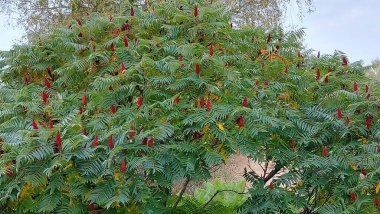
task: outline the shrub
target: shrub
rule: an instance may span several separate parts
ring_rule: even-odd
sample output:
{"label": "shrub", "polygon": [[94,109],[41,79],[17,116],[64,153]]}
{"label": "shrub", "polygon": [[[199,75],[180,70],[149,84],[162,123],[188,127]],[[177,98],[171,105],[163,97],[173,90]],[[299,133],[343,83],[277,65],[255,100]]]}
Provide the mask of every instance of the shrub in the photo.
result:
{"label": "shrub", "polygon": [[[88,211],[110,213],[120,212],[167,213],[179,208],[183,193],[172,202],[171,187],[177,180],[207,180],[210,176],[210,169],[238,151],[261,163],[273,163],[273,169],[267,168],[263,176],[247,171],[244,176],[252,185],[249,198],[237,211],[244,213],[282,213],[287,212],[314,213],[375,212],[378,207],[377,194],[380,187],[379,162],[379,102],[371,89],[377,86],[363,76],[363,67],[359,64],[348,65],[347,58],[338,51],[333,55],[314,56],[311,50],[304,50],[301,43],[304,31],[285,32],[279,28],[268,32],[262,29],[244,28],[231,28],[231,19],[222,5],[201,1],[154,2],[147,8],[132,6],[123,14],[105,18],[93,15],[72,21],[69,27],[59,28],[32,44],[16,46],[10,51],[1,53],[0,132],[1,152],[0,203],[4,212],[12,213],[63,212],[82,213]],[[272,178],[284,170],[282,174],[272,182]]]}

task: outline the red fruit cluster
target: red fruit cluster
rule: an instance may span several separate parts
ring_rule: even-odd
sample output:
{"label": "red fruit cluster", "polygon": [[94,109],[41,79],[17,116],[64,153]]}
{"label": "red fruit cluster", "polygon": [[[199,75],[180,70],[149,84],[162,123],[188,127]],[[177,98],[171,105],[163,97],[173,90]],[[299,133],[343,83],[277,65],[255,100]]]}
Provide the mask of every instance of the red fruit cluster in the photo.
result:
{"label": "red fruit cluster", "polygon": [[198,15],[198,8],[197,4],[194,8],[193,15],[194,13],[194,17],[197,17]]}
{"label": "red fruit cluster", "polygon": [[209,48],[209,55],[212,56],[214,55],[214,49],[212,43]]}
{"label": "red fruit cluster", "polygon": [[98,135],[99,134],[95,134],[93,145],[93,147],[97,147],[99,144],[99,143],[98,140],[99,142]]}
{"label": "red fruit cluster", "polygon": [[45,104],[47,102],[48,98],[48,94],[44,91],[42,94],[42,100]]}
{"label": "red fruit cluster", "polygon": [[61,137],[60,134],[59,130],[56,134],[56,147],[57,151],[59,151],[61,147],[62,143]]}
{"label": "red fruit cluster", "polygon": [[289,142],[290,147],[293,148],[295,147],[295,143],[293,139],[290,139]]}
{"label": "red fruit cluster", "polygon": [[201,97],[200,102],[199,101],[200,108],[204,107],[205,103],[204,97]]}
{"label": "red fruit cluster", "polygon": [[242,107],[247,107],[248,105],[248,98],[246,97],[244,97],[242,105],[244,106]]}
{"label": "red fruit cluster", "polygon": [[113,139],[112,133],[108,138],[108,145],[110,149],[113,149],[114,148]]}
{"label": "red fruit cluster", "polygon": [[244,117],[242,116],[240,116],[237,122],[238,124],[238,126],[239,128],[244,127]]}
{"label": "red fruit cluster", "polygon": [[133,125],[130,126],[129,138],[132,139],[134,138],[135,134],[136,134],[134,130],[135,130]]}
{"label": "red fruit cluster", "polygon": [[143,101],[143,97],[141,95],[138,99],[137,106],[138,110],[142,105]]}
{"label": "red fruit cluster", "polygon": [[325,146],[327,145],[323,146],[323,150],[322,153],[323,157],[326,157],[328,153],[327,150],[327,146]]}
{"label": "red fruit cluster", "polygon": [[198,74],[199,75],[201,71],[201,69],[199,63],[197,63],[196,66],[196,74]]}
{"label": "red fruit cluster", "polygon": [[356,196],[354,192],[351,192],[350,194],[350,198],[352,202],[355,202],[356,200]]}
{"label": "red fruit cluster", "polygon": [[211,101],[210,99],[207,99],[206,104],[206,110],[209,111],[210,111],[212,106]]}
{"label": "red fruit cluster", "polygon": [[124,158],[123,157],[121,164],[121,171],[124,172],[126,171],[126,163]]}

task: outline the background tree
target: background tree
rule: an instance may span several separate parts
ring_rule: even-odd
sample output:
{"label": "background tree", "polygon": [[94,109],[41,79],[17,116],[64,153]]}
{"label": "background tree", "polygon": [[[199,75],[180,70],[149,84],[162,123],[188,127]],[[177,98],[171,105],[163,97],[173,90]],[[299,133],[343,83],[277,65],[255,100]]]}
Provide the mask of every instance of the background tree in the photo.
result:
{"label": "background tree", "polygon": [[[0,0],[0,12],[8,15],[11,22],[15,27],[22,27],[30,38],[44,34],[59,25],[65,24],[70,19],[75,19],[94,12],[105,15],[125,13],[130,1],[122,0],[106,0],[102,1],[98,0],[42,0],[38,1],[16,0]],[[294,4],[298,5],[300,17],[306,12],[312,11],[312,0],[298,0],[294,2],[291,0],[256,0],[252,1],[230,0],[220,0],[228,6],[229,10],[234,16],[234,20],[235,24],[242,26],[247,24],[255,26],[271,27],[272,28],[277,26],[281,23],[288,8]],[[136,5],[149,5],[151,1],[143,1],[131,1]]]}
{"label": "background tree", "polygon": [[267,28],[272,28],[281,25],[285,18],[285,15],[289,15],[290,9],[296,5],[298,10],[298,15],[301,20],[305,13],[309,13],[313,11],[313,0],[251,0],[224,0],[225,3],[229,10],[233,14],[234,20],[237,24],[239,26],[249,25],[258,27],[259,26]]}
{"label": "background tree", "polygon": [[[247,169],[245,177],[253,186],[248,192],[237,192],[248,196],[248,200],[237,209],[243,213],[375,213],[379,209],[380,174],[380,137],[379,102],[372,90],[379,86],[364,76],[365,70],[360,64],[349,64],[347,57],[337,52],[331,55],[320,55],[302,47],[303,30],[285,32],[279,28],[268,31],[258,28],[231,28],[232,19],[222,4],[202,1],[154,2],[143,10],[130,4],[127,13],[104,16],[93,15],[70,21],[70,25],[55,29],[31,45],[20,45],[7,52],[1,52],[1,78],[3,85],[0,91],[0,141],[1,149],[0,190],[0,205],[5,213],[71,212],[138,213],[212,213],[216,204],[212,201],[227,190],[218,190],[201,206],[193,206],[196,201],[182,198],[189,182],[207,180],[213,167],[223,163],[238,151],[263,165],[265,173],[261,175]],[[171,193],[173,183],[183,179],[185,183],[178,196]]]}

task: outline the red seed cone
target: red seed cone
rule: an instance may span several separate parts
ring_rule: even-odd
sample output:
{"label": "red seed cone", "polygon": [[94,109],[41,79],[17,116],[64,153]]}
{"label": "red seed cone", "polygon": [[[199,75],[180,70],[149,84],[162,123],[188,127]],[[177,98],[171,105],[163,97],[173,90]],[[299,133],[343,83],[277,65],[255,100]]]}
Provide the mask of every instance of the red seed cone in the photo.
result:
{"label": "red seed cone", "polygon": [[131,5],[130,10],[130,16],[134,16],[134,9]]}
{"label": "red seed cone", "polygon": [[326,76],[324,80],[324,81],[327,85],[329,82],[328,76]]}
{"label": "red seed cone", "polygon": [[82,26],[82,23],[80,19],[76,19],[78,25],[81,26]]}
{"label": "red seed cone", "polygon": [[369,130],[371,128],[372,118],[368,116],[366,118],[366,126]]}
{"label": "red seed cone", "polygon": [[350,123],[350,118],[349,120],[348,116],[346,116],[346,125],[347,127]]}
{"label": "red seed cone", "polygon": [[268,45],[271,41],[271,34],[268,34],[267,39],[267,43]]}
{"label": "red seed cone", "polygon": [[13,175],[12,171],[7,165],[6,170],[6,174],[8,177],[12,177]]}
{"label": "red seed cone", "polygon": [[348,61],[346,57],[343,57],[342,60],[342,65],[344,66],[348,65]]}
{"label": "red seed cone", "polygon": [[376,207],[380,207],[380,202],[378,198],[375,198],[374,200]]}
{"label": "red seed cone", "polygon": [[244,127],[244,117],[242,116],[240,116],[238,120],[238,126],[239,128]]}
{"label": "red seed cone", "polygon": [[135,130],[133,125],[130,126],[129,138],[132,139],[134,138],[135,134],[136,134],[134,130]]}
{"label": "red seed cone", "polygon": [[179,61],[181,62],[180,67],[184,67],[184,64],[182,63],[183,59],[183,57],[181,54],[178,58]]}
{"label": "red seed cone", "polygon": [[214,48],[212,44],[211,44],[209,48],[209,55],[212,56],[214,55]]}
{"label": "red seed cone", "polygon": [[323,146],[323,150],[322,153],[323,157],[326,157],[327,155],[327,146],[325,146],[327,145]]}
{"label": "red seed cone", "polygon": [[353,88],[354,92],[358,91],[358,86],[356,82],[354,82],[354,88],[353,86],[354,90]]}
{"label": "red seed cone", "polygon": [[51,87],[51,85],[48,79],[46,78],[44,79],[45,85],[47,88],[48,89],[52,88]]}
{"label": "red seed cone", "polygon": [[60,133],[59,130],[56,134],[56,145],[58,152],[60,150],[62,142],[61,139]]}
{"label": "red seed cone", "polygon": [[113,149],[114,147],[113,142],[113,138],[112,134],[111,134],[108,139],[108,145],[110,149]]}
{"label": "red seed cone", "polygon": [[110,48],[111,51],[115,51],[115,48],[114,43],[111,43]]}
{"label": "red seed cone", "polygon": [[197,63],[196,66],[196,74],[198,74],[199,75],[201,71],[201,69],[199,63]]}
{"label": "red seed cone", "polygon": [[354,192],[351,192],[350,194],[350,198],[352,202],[355,202],[356,200],[356,196]]}
{"label": "red seed cone", "polygon": [[93,145],[93,147],[97,147],[99,144],[99,143],[98,140],[99,142],[98,135],[99,134],[95,134]]}
{"label": "red seed cone", "polygon": [[35,120],[32,120],[32,123],[33,129],[38,130],[38,126]]}
{"label": "red seed cone", "polygon": [[206,106],[207,111],[210,111],[212,106],[211,101],[210,99],[207,99]]}
{"label": "red seed cone", "polygon": [[145,137],[142,142],[143,145],[147,145],[148,139]]}
{"label": "red seed cone", "polygon": [[273,180],[270,184],[270,190],[273,190],[274,188]]}
{"label": "red seed cone", "polygon": [[204,97],[201,97],[200,102],[199,101],[200,108],[204,107],[205,103]]}
{"label": "red seed cone", "polygon": [[175,104],[179,104],[181,100],[181,97],[179,96],[177,96],[174,101]]}
{"label": "red seed cone", "polygon": [[128,47],[129,46],[128,39],[125,34],[123,37],[123,39],[125,47]]}
{"label": "red seed cone", "polygon": [[82,103],[85,107],[87,104],[87,96],[85,93],[82,98]]}
{"label": "red seed cone", "polygon": [[364,170],[366,169],[361,169],[361,174],[366,175],[367,175],[366,171]]}
{"label": "red seed cone", "polygon": [[194,13],[193,11],[194,17],[196,17],[198,16],[198,7],[197,4],[194,8]]}
{"label": "red seed cone", "polygon": [[137,106],[138,110],[142,105],[143,101],[143,97],[141,95],[138,99]]}
{"label": "red seed cone", "polygon": [[337,111],[337,115],[338,119],[341,119],[342,117],[342,112],[340,107],[338,107]]}
{"label": "red seed cone", "polygon": [[148,147],[152,148],[154,143],[154,138],[151,138],[147,143]]}
{"label": "red seed cone", "polygon": [[320,74],[321,76],[320,71],[320,70],[318,67],[316,74],[316,80],[319,80],[320,78]]}
{"label": "red seed cone", "polygon": [[55,128],[54,127],[52,120],[50,120],[49,123],[49,128],[51,129]]}
{"label": "red seed cone", "polygon": [[244,97],[242,105],[244,106],[242,107],[247,107],[248,105],[248,98],[246,97]]}
{"label": "red seed cone", "polygon": [[125,158],[123,158],[121,162],[121,171],[124,172],[126,171],[126,165]]}
{"label": "red seed cone", "polygon": [[93,203],[90,203],[89,206],[90,211],[95,211],[95,207]]}
{"label": "red seed cone", "polygon": [[121,71],[127,70],[126,69],[126,68],[123,62],[121,62]]}
{"label": "red seed cone", "polygon": [[199,138],[200,136],[199,132],[195,131],[193,135],[193,140],[195,140]]}
{"label": "red seed cone", "polygon": [[117,111],[117,109],[115,105],[111,105],[110,109],[111,113],[116,113]]}
{"label": "red seed cone", "polygon": [[44,91],[42,94],[42,100],[45,104],[47,102],[48,98],[48,94]]}
{"label": "red seed cone", "polygon": [[294,148],[295,147],[295,143],[293,139],[290,139],[289,144],[291,148]]}

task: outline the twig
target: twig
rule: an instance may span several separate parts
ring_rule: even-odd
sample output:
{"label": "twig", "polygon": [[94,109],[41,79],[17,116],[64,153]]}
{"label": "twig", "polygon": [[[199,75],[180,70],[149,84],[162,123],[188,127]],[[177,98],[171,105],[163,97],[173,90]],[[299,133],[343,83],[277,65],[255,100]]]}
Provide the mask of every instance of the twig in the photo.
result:
{"label": "twig", "polygon": [[238,192],[234,190],[219,190],[217,191],[216,191],[214,195],[204,204],[203,209],[210,203],[211,203],[211,202],[216,196],[218,194],[222,192],[233,192],[237,194],[247,194],[247,192]]}
{"label": "twig", "polygon": [[185,191],[190,180],[189,177],[186,177],[185,184],[184,182],[183,187],[173,207],[173,210],[177,207],[179,203],[182,198]]}
{"label": "twig", "polygon": [[263,177],[265,177],[267,173],[269,163],[268,165],[268,162],[266,162],[265,165],[265,170],[263,170],[264,174]]}

